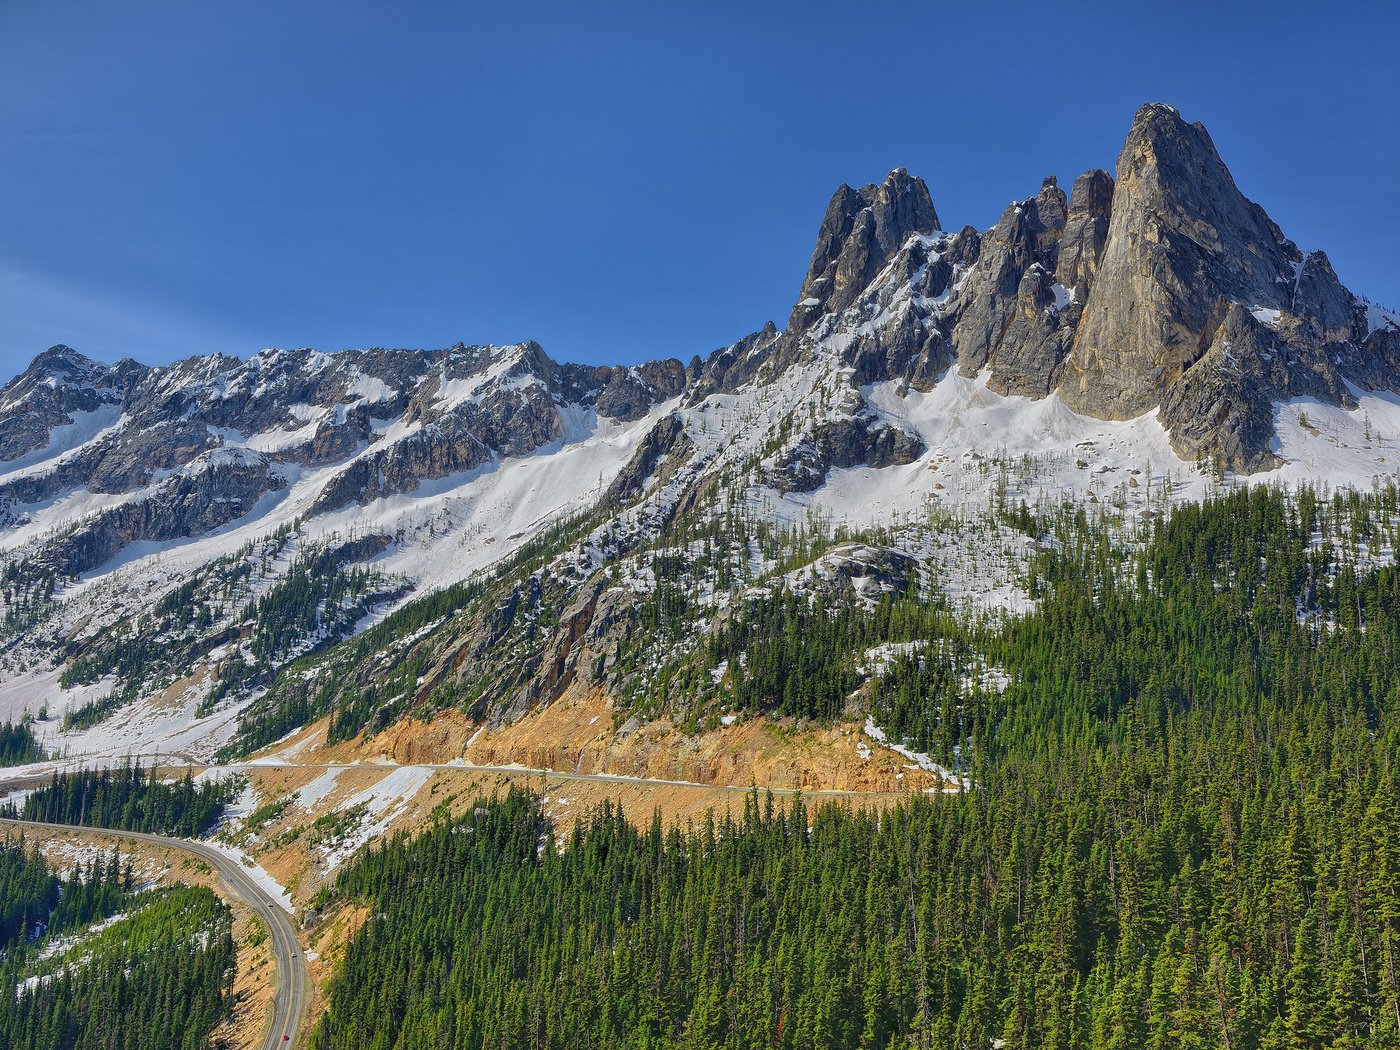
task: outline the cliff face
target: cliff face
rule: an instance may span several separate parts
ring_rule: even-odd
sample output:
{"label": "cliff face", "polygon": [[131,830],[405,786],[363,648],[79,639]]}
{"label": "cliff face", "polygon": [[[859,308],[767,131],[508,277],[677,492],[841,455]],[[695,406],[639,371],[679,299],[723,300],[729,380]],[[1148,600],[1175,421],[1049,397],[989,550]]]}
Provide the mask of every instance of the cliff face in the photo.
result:
{"label": "cliff face", "polygon": [[1104,247],[1059,389],[1067,403],[1086,414],[1121,419],[1161,406],[1163,420],[1182,454],[1216,456],[1240,470],[1272,466],[1269,444],[1273,401],[1303,395],[1346,401],[1345,377],[1395,385],[1396,375],[1376,368],[1360,303],[1340,284],[1324,253],[1300,251],[1260,207],[1241,194],[1202,125],[1187,123],[1170,107],[1150,104],[1139,111],[1119,158]]}
{"label": "cliff face", "polygon": [[1302,251],[1236,185],[1205,129],[1166,105],[1150,104],[1138,111],[1117,162],[1116,177],[1098,169],[1079,176],[1068,197],[1051,176],[1036,195],[1010,205],[990,231],[942,234],[925,186],[898,170],[880,187],[838,190],[823,221],[808,276],[784,337],[790,358],[802,357],[795,345],[835,347],[857,383],[889,378],[923,389],[950,364],[969,377],[986,371],[993,392],[1039,398],[1054,393],[1078,413],[1118,421],[1156,410],[1183,458],[1210,459],[1245,473],[1271,468],[1274,403],[1303,395],[1342,405],[1353,403],[1349,383],[1372,389],[1396,389],[1396,325],[1345,289],[1322,251]]}

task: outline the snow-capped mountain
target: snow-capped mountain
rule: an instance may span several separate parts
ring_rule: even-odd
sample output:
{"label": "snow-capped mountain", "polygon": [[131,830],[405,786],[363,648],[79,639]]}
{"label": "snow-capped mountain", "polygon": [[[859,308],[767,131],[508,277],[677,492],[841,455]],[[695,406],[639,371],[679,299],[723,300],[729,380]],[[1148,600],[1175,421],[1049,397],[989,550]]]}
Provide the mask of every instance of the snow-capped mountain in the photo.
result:
{"label": "snow-capped mountain", "polygon": [[[917,578],[960,602],[1015,609],[1028,599],[1014,583],[1027,538],[981,516],[994,505],[1082,499],[1130,516],[1235,477],[1368,484],[1400,466],[1400,319],[1348,292],[1321,251],[1301,251],[1235,185],[1205,130],[1163,105],[1139,110],[1115,170],[1081,174],[1067,195],[1052,177],[987,230],[945,230],[926,185],[899,169],[877,185],[838,188],[822,221],[811,263],[785,328],[771,325],[703,358],[603,369],[553,362],[538,345],[453,347],[445,350],[265,351],[245,360],[215,354],[160,367],[96,363],[63,346],[47,350],[0,392],[0,543],[7,650],[0,719],[45,705],[70,715],[60,738],[75,750],[214,747],[240,734],[249,747],[314,715],[356,703],[381,722],[418,704],[454,702],[497,724],[582,684],[635,698],[647,690],[650,672],[754,588],[838,591],[866,599]],[[683,629],[661,632],[645,611],[658,601],[657,557],[664,556],[699,597]],[[835,530],[879,533],[880,542],[843,545]],[[805,529],[833,541],[818,550],[790,538]],[[331,648],[309,671],[295,660]],[[413,601],[459,584],[435,605]]]}

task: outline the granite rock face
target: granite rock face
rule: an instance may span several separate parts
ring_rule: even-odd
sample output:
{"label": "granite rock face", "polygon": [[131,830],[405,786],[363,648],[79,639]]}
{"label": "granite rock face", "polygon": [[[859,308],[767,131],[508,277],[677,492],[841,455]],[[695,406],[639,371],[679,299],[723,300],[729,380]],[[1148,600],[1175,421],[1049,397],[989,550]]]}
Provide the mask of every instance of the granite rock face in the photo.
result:
{"label": "granite rock face", "polygon": [[1062,330],[1052,284],[1068,213],[1066,197],[1053,177],[1046,179],[1038,196],[1009,206],[996,226],[981,241],[979,256],[963,284],[953,308],[952,336],[960,371],[970,375],[990,367],[995,388],[1002,392],[1045,394],[1067,339]]}
{"label": "granite rock face", "polygon": [[[1207,456],[1240,471],[1264,470],[1276,462],[1269,449],[1273,402],[1297,396],[1316,396],[1339,404],[1349,401],[1346,379],[1394,387],[1397,375],[1377,370],[1368,362],[1356,299],[1342,286],[1324,253],[1300,251],[1259,206],[1242,195],[1202,125],[1186,123],[1172,107],[1150,104],[1139,111],[1119,158],[1105,238],[1095,266],[1065,272],[1078,285],[1085,276],[1084,309],[1057,389],[1068,405],[1089,415],[1121,420],[1158,407],[1178,451],[1187,456]],[[1085,187],[1084,202],[1103,197],[1101,185]]]}
{"label": "granite rock face", "polygon": [[890,173],[883,183],[856,190],[844,184],[834,193],[819,229],[817,243],[789,327],[801,327],[823,313],[839,313],[855,302],[911,234],[927,234],[939,229],[939,221],[926,185],[900,168]]}
{"label": "granite rock face", "polygon": [[1107,240],[1115,181],[1106,171],[1095,169],[1081,175],[1074,182],[1069,199],[1067,216],[1056,271],[1056,281],[1071,291],[1076,299],[1082,302],[1086,300]]}
{"label": "granite rock face", "polygon": [[642,493],[662,461],[669,458],[673,462],[684,459],[693,446],[685,431],[684,421],[679,415],[672,413],[662,418],[643,438],[636,451],[609,486],[603,500],[609,505],[622,505],[629,499]]}
{"label": "granite rock face", "polygon": [[1064,302],[1050,271],[1037,261],[1024,271],[1001,325],[999,338],[989,361],[991,369],[988,386],[999,393],[1044,398],[1052,389],[1073,333],[1074,305]]}
{"label": "granite rock face", "polygon": [[1286,307],[1283,278],[1300,255],[1262,211],[1240,193],[1202,125],[1186,123],[1170,106],[1150,105],[1139,111],[1119,158],[1107,241],[1077,335],[1061,392],[1070,406],[1095,416],[1126,419],[1159,404],[1167,390],[1206,350],[1209,323],[1220,299],[1269,308]]}

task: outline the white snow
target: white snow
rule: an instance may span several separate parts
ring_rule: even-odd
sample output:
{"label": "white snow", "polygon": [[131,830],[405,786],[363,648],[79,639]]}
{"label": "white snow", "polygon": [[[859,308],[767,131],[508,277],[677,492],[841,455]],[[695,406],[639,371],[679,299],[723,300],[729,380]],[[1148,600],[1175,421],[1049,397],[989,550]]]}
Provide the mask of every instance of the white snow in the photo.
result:
{"label": "white snow", "polygon": [[309,810],[324,800],[334,791],[337,781],[344,770],[338,767],[325,770],[314,780],[298,789],[295,794],[298,805],[304,809]]}
{"label": "white snow", "polygon": [[1377,331],[1389,328],[1400,332],[1400,313],[1388,310],[1371,303],[1367,303],[1367,336]]}
{"label": "white snow", "polygon": [[201,840],[202,844],[238,861],[255,883],[269,895],[284,910],[290,914],[296,913],[289,893],[271,875],[243,851],[225,841],[214,840]]}
{"label": "white snow", "polygon": [[883,643],[867,650],[856,668],[859,674],[876,677],[885,675],[894,664],[903,658],[927,648],[928,643],[923,640],[899,643]]}
{"label": "white snow", "polygon": [[1204,473],[1175,454],[1155,411],[1128,421],[1097,420],[1072,411],[1054,394],[1042,399],[999,395],[987,388],[988,372],[969,379],[951,369],[927,394],[890,382],[869,385],[860,391],[869,407],[884,421],[920,435],[928,450],[912,464],[882,468],[858,467],[831,471],[826,484],[812,493],[772,494],[771,511],[794,524],[814,513],[831,523],[860,528],[924,518],[930,505],[986,510],[1000,489],[1009,497],[1034,503],[1038,497],[1115,500],[1143,510],[1168,489],[1177,498],[1204,496],[1209,484]]}
{"label": "white snow", "polygon": [[327,850],[325,855],[328,868],[333,871],[367,842],[382,835],[411,802],[413,798],[433,776],[434,768],[424,766],[402,766],[396,768],[370,786],[342,800],[336,807],[342,813],[364,804],[367,819],[342,841]]}
{"label": "white snow", "polygon": [[121,416],[120,404],[102,406],[92,411],[73,413],[70,423],[53,428],[45,445],[22,456],[0,463],[0,484],[18,477],[47,473],[69,454],[86,444],[114,429]]}
{"label": "white snow", "polygon": [[888,740],[885,731],[876,726],[872,718],[868,718],[863,729],[866,735],[881,745],[899,754],[915,764],[919,768],[936,774],[942,779],[962,790],[967,790],[971,787],[969,780],[956,774],[934,761],[926,754],[913,751],[901,743],[896,743]]}
{"label": "white snow", "polygon": [[354,379],[347,385],[346,394],[354,400],[368,404],[382,403],[393,398],[395,391],[381,379],[356,371]]}
{"label": "white snow", "polygon": [[1352,409],[1326,404],[1311,398],[1297,398],[1275,406],[1273,451],[1285,461],[1282,467],[1262,477],[1290,484],[1310,482],[1334,489],[1346,486],[1368,489],[1375,483],[1398,480],[1400,468],[1400,397],[1385,391],[1365,391],[1352,385],[1351,392],[1358,404]]}

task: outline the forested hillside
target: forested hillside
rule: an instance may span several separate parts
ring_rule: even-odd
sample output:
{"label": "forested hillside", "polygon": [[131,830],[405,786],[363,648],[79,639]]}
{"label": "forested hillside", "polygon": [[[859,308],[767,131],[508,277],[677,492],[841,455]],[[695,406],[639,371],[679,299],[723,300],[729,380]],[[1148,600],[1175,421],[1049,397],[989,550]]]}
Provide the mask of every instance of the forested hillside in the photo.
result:
{"label": "forested hillside", "polygon": [[[1295,1048],[1400,1046],[1400,573],[1388,557],[1397,514],[1395,491],[1327,500],[1254,489],[1181,509],[1132,543],[1079,512],[1029,519],[1038,541],[1033,614],[956,629],[948,619],[880,678],[873,703],[889,730],[968,772],[967,791],[914,801],[876,817],[832,808],[777,811],[755,796],[741,817],[685,831],[636,831],[604,809],[563,846],[553,842],[534,800],[516,795],[374,853],[344,877],[338,891],[373,911],[334,984],[316,1046],[721,1047]],[[1001,686],[963,685],[949,665],[974,650],[999,669]]]}
{"label": "forested hillside", "polygon": [[33,732],[31,724],[25,719],[17,723],[7,722],[0,724],[0,766],[18,765],[40,760],[43,756],[43,752]]}
{"label": "forested hillside", "polygon": [[204,1050],[215,1025],[229,1008],[235,956],[228,910],[209,890],[180,887],[138,893],[129,870],[116,852],[60,879],[22,839],[0,842],[0,992],[7,1000],[0,1012],[0,1050]]}

